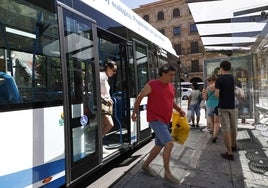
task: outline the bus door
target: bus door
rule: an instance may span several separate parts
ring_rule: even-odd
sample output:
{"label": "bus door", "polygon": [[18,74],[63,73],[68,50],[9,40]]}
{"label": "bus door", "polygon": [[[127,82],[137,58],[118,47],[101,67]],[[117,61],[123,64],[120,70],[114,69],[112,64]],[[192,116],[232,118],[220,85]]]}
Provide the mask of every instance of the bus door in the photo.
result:
{"label": "bus door", "polygon": [[127,101],[128,95],[127,86],[127,82],[126,78],[128,74],[126,72],[128,69],[126,65],[127,60],[127,48],[126,39],[105,30],[98,28],[98,34],[99,44],[98,42],[99,50],[99,55],[100,65],[104,66],[107,60],[113,60],[117,66],[117,70],[115,74],[111,77],[108,80],[110,88],[110,94],[112,99],[114,103],[113,108],[113,112],[112,116],[114,124],[113,128],[103,137],[103,143],[102,141],[104,151],[103,154],[103,158],[110,159],[111,154],[118,153],[118,150],[124,149],[124,148],[129,146],[129,114],[128,110],[129,106]]}
{"label": "bus door", "polygon": [[[139,92],[143,89],[144,85],[149,81],[150,75],[148,55],[148,46],[145,44],[139,41],[135,40],[133,40],[133,66],[130,66],[135,74],[134,76],[135,80],[135,95],[137,96]],[[139,109],[138,119],[136,123],[136,128],[133,130],[137,129],[137,141],[138,143],[144,141],[149,138],[151,137],[151,130],[147,121],[146,108],[147,101],[147,97],[145,97],[141,102]],[[134,105],[134,101],[133,99],[131,106],[133,107]],[[133,121],[132,124],[134,124]]]}
{"label": "bus door", "polygon": [[98,106],[96,101],[100,101],[99,96],[97,100],[97,95],[99,92],[97,85],[99,85],[98,81],[99,73],[98,58],[96,37],[97,38],[96,26],[93,20],[74,10],[60,3],[58,5],[59,20],[60,28],[61,50],[64,73],[64,115],[65,137],[66,176],[66,183],[67,187],[73,184],[81,177],[86,175],[99,165],[101,160],[99,156],[99,132],[98,127],[99,117],[97,112]]}

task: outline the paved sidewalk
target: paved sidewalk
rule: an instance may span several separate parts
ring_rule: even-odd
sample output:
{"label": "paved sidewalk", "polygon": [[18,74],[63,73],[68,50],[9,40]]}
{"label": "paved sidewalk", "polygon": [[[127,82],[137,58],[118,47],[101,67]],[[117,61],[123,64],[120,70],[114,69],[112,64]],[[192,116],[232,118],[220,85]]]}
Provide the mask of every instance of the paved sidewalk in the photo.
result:
{"label": "paved sidewalk", "polygon": [[[127,188],[161,187],[204,188],[268,188],[268,173],[264,174],[259,174],[252,172],[249,168],[249,159],[246,158],[246,153],[253,151],[253,152],[261,150],[265,152],[268,157],[267,149],[268,149],[267,142],[268,138],[261,137],[257,130],[253,130],[254,127],[249,124],[245,125],[239,124],[238,143],[240,147],[239,151],[234,153],[235,160],[231,161],[221,158],[220,153],[226,152],[221,132],[216,143],[211,143],[211,134],[195,129],[191,129],[188,139],[184,145],[175,144],[172,154],[170,164],[172,172],[176,177],[182,179],[182,183],[180,186],[171,184],[163,179],[164,173],[162,157],[162,153],[154,160],[150,166],[157,173],[157,177],[151,177],[145,174],[141,168],[142,163],[153,145],[154,140],[143,148],[143,152],[147,149],[140,161],[132,168],[124,173],[124,176],[114,183],[111,187],[116,188],[126,187]],[[205,124],[205,118],[201,118],[201,124]]]}

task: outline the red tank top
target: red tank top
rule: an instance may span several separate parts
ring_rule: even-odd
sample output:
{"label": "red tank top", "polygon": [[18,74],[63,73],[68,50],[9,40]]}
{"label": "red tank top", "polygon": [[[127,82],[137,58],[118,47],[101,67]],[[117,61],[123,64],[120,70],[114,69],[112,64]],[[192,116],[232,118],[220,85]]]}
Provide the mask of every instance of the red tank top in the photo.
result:
{"label": "red tank top", "polygon": [[147,109],[147,120],[148,122],[157,121],[157,120],[165,123],[169,123],[171,119],[173,106],[173,103],[175,95],[175,89],[173,85],[171,83],[167,84],[162,83],[160,80],[152,80],[148,82],[152,90],[148,96]]}

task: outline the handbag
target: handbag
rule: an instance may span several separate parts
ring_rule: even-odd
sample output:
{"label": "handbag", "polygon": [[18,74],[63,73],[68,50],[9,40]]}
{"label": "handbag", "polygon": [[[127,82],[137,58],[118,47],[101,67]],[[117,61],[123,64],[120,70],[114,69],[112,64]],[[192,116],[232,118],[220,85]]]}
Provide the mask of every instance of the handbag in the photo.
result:
{"label": "handbag", "polygon": [[[206,100],[205,99],[202,99],[201,103],[200,101],[200,108],[201,108],[205,109],[206,107]],[[208,96],[207,100],[211,97],[215,91],[215,90]]]}
{"label": "handbag", "polygon": [[173,141],[180,144],[184,144],[188,137],[189,136],[190,128],[189,126],[187,117],[179,116],[181,115],[177,112],[173,112],[172,117],[172,128],[171,135],[173,139]]}
{"label": "handbag", "polygon": [[108,115],[112,115],[113,113],[113,105],[106,102],[107,101],[102,100],[101,104],[101,108],[102,114]]}
{"label": "handbag", "polygon": [[187,113],[187,117],[189,123],[191,120],[191,110],[188,110]]}
{"label": "handbag", "polygon": [[201,108],[205,109],[206,105],[206,100],[203,99],[200,103],[200,108]]}

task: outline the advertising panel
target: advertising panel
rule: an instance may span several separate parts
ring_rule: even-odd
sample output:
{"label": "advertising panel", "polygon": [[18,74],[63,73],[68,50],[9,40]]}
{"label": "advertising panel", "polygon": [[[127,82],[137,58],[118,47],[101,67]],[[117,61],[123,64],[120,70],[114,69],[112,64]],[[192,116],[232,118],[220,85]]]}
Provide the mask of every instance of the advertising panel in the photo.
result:
{"label": "advertising panel", "polygon": [[214,74],[218,74],[219,66],[220,62],[224,60],[229,60],[232,64],[232,69],[231,71],[235,79],[236,88],[237,87],[241,88],[244,92],[245,97],[243,98],[237,99],[238,101],[239,118],[248,119],[253,118],[253,108],[252,104],[253,96],[250,91],[251,91],[253,83],[253,68],[252,66],[253,60],[252,56],[240,56],[238,57],[231,57],[223,59],[222,58],[216,59],[211,59],[205,60],[204,64],[204,68],[205,78]]}

